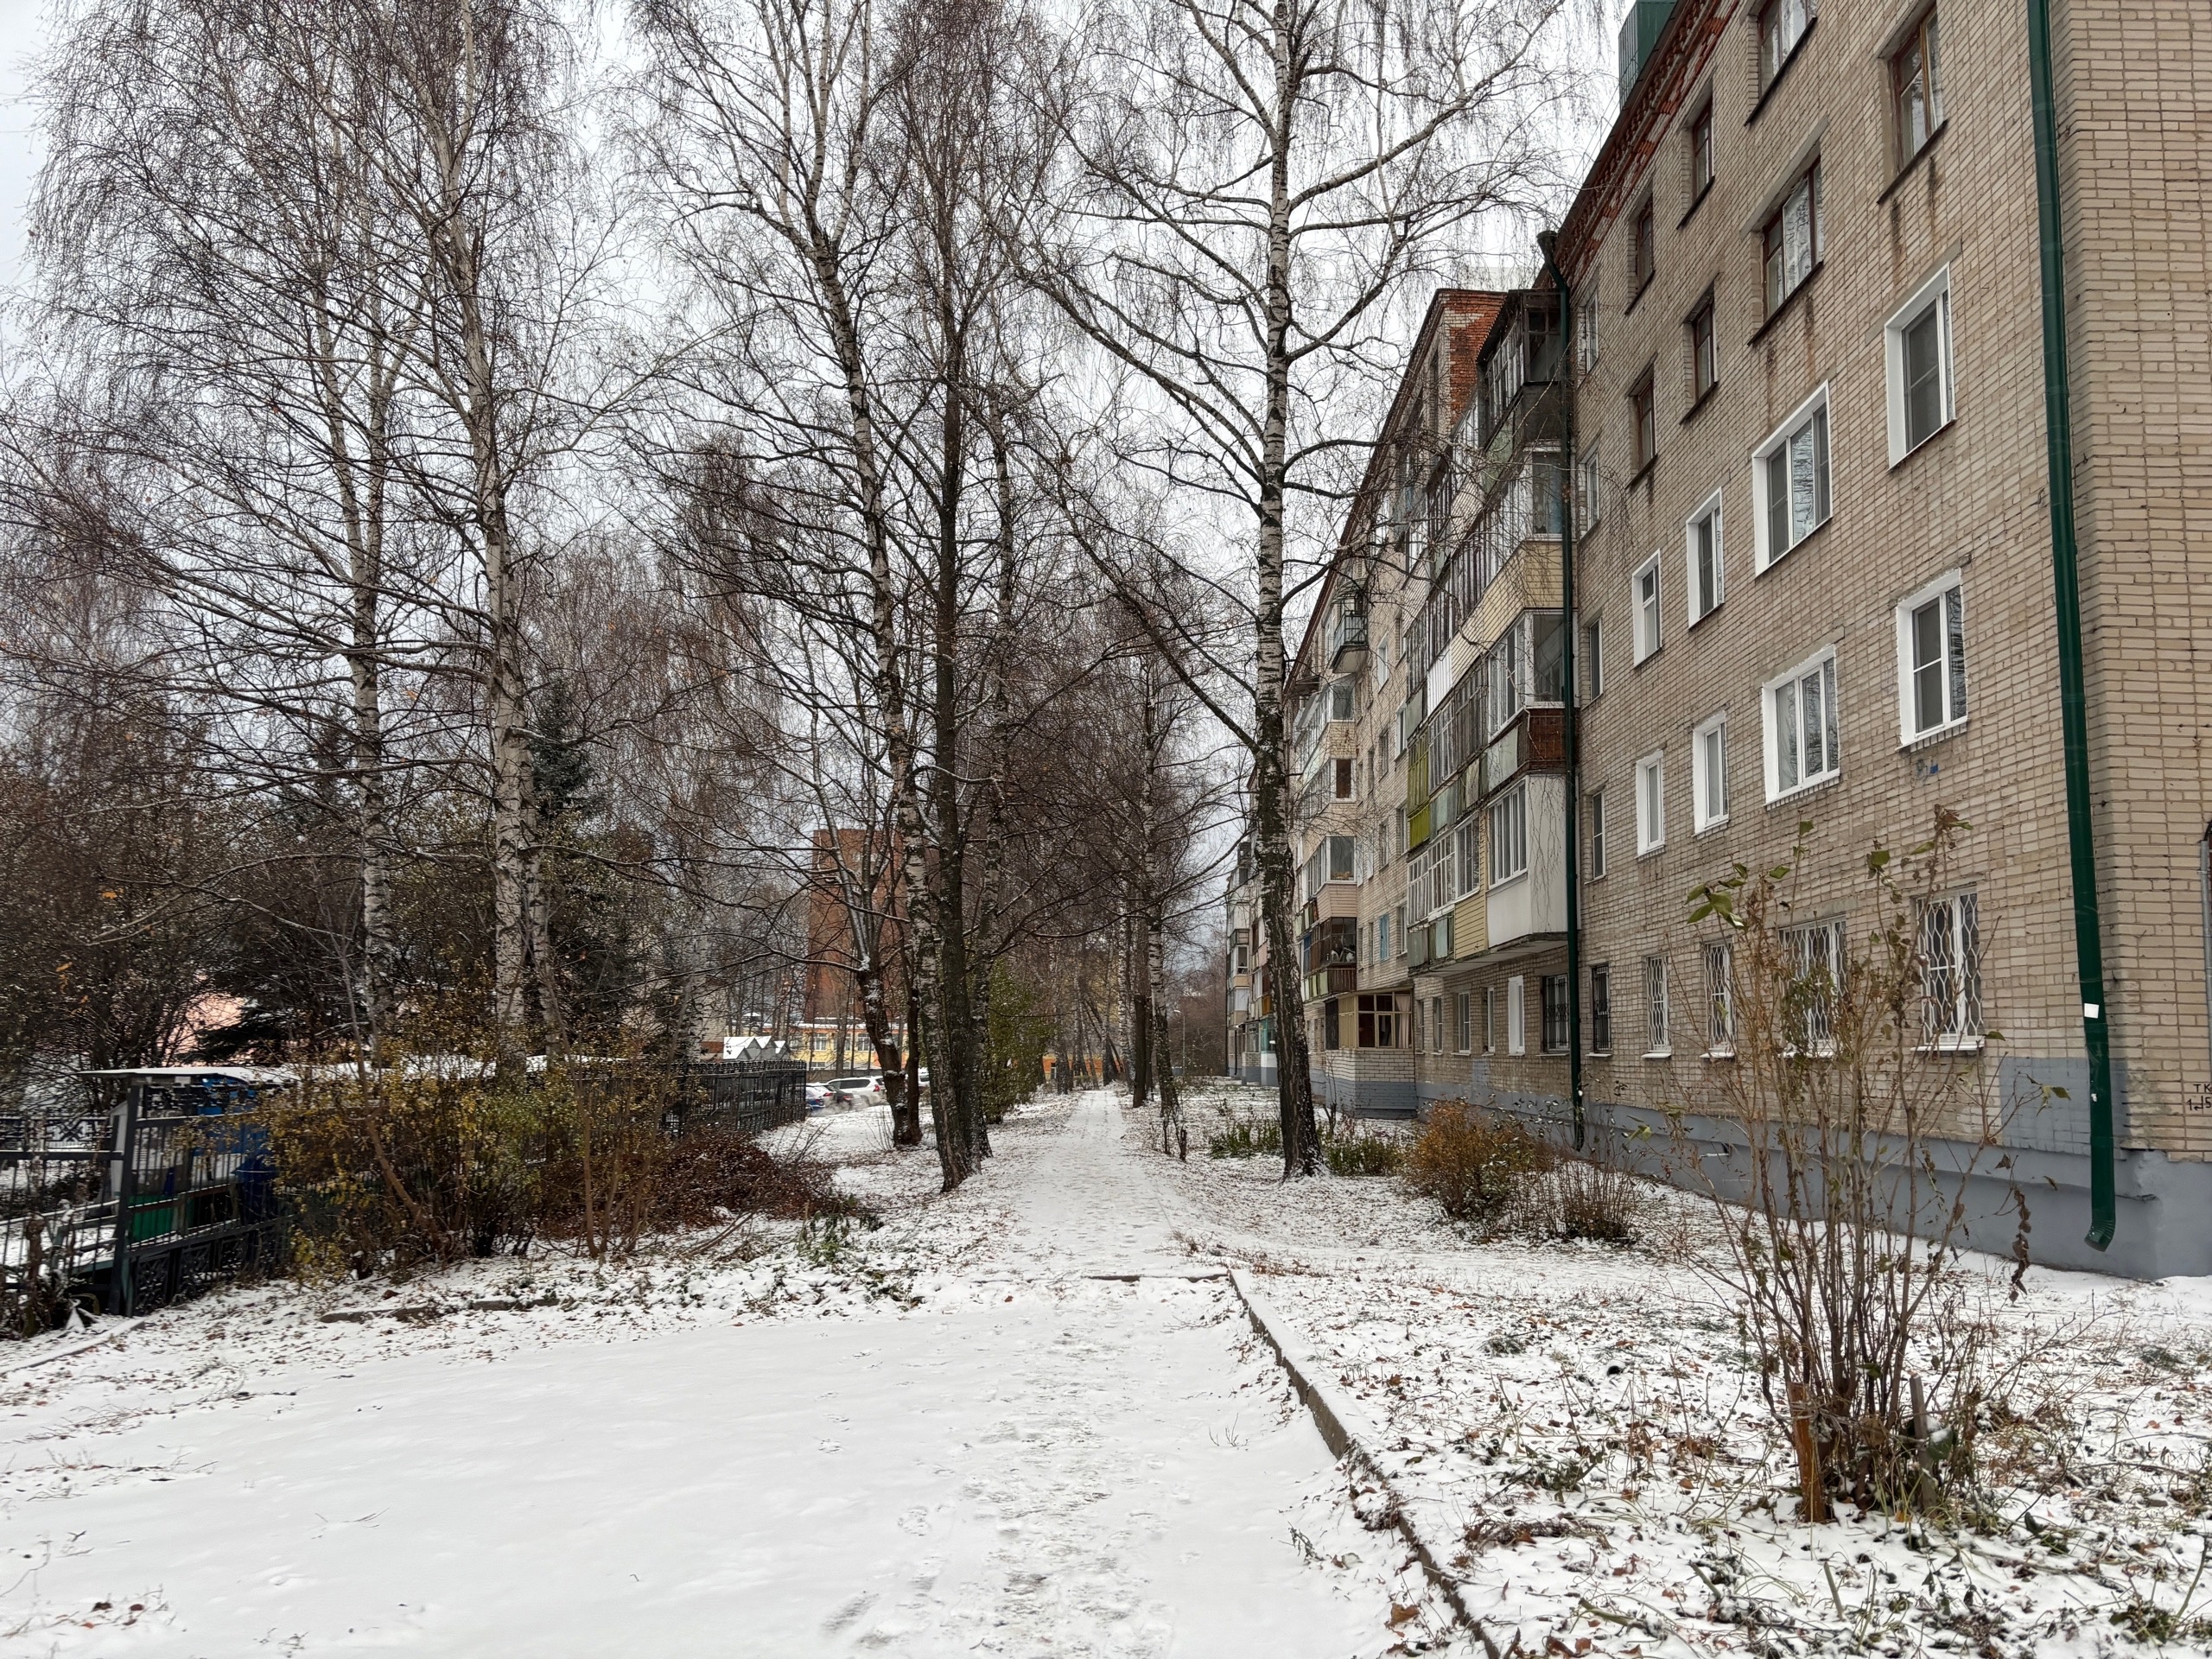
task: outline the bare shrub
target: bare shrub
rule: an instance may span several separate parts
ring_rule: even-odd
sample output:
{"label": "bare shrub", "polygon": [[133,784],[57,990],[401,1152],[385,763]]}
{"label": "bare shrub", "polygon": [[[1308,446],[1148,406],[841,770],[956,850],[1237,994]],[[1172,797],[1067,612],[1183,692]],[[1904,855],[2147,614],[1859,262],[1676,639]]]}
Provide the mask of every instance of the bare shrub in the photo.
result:
{"label": "bare shrub", "polygon": [[1433,1198],[1454,1222],[1476,1230],[1501,1230],[1525,1207],[1531,1186],[1558,1161],[1555,1151],[1516,1119],[1459,1101],[1437,1104],[1407,1154],[1403,1179],[1410,1192]]}
{"label": "bare shrub", "polygon": [[1637,1176],[1608,1163],[1572,1157],[1562,1159],[1532,1187],[1529,1203],[1535,1230],[1548,1237],[1617,1243],[1630,1243],[1641,1236],[1641,1219],[1646,1206],[1645,1189]]}
{"label": "bare shrub", "polygon": [[[1930,1039],[1948,1029],[1929,1007],[1930,986],[1942,984],[1941,943],[1923,938],[1931,901],[1943,891],[1945,858],[1965,825],[1940,808],[1932,836],[1904,861],[1877,848],[1865,863],[1872,925],[1856,943],[1808,948],[1806,929],[1792,926],[1787,889],[1812,826],[1802,824],[1791,861],[1760,874],[1745,869],[1693,894],[1692,924],[1714,918],[1726,930],[1731,963],[1714,1025],[1733,1046],[1722,1076],[1722,1131],[1735,1144],[1711,1186],[1721,1241],[1702,1262],[1736,1306],[1753,1349],[1766,1402],[1791,1446],[1806,1519],[1825,1519],[1833,1497],[1893,1511],[1936,1502],[1936,1478],[1968,1456],[1987,1321],[1977,1316],[1956,1261],[1963,1244],[1965,1178],[1996,1135],[1986,1068],[1973,1045]],[[1938,1141],[1964,1147],[1945,1167],[1951,1195],[1938,1179]]]}
{"label": "bare shrub", "polygon": [[308,1273],[409,1272],[476,1256],[525,1253],[538,1241],[556,1242],[598,1259],[630,1255],[652,1237],[727,1224],[734,1217],[868,1219],[862,1205],[836,1190],[831,1170],[808,1155],[808,1147],[774,1150],[747,1134],[710,1124],[690,1128],[682,1076],[643,1063],[600,1063],[575,1071],[556,1065],[540,1075],[503,1076],[480,1058],[421,1054],[384,1067],[314,1078],[268,1109],[272,1148],[282,1179],[298,1199],[295,1261]]}

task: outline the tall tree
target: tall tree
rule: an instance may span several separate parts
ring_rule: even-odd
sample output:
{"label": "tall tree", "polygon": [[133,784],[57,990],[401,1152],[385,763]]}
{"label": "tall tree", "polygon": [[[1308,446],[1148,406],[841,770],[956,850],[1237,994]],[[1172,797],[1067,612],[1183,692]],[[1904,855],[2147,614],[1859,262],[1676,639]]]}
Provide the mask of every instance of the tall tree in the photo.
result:
{"label": "tall tree", "polygon": [[[1249,656],[1213,664],[1242,684],[1243,708],[1204,695],[1252,756],[1255,854],[1262,878],[1286,1173],[1313,1173],[1319,1148],[1301,1003],[1284,717],[1285,629],[1294,555],[1326,537],[1315,516],[1341,497],[1346,453],[1358,447],[1396,350],[1387,328],[1407,283],[1438,269],[1461,230],[1488,214],[1529,208],[1551,177],[1558,86],[1544,45],[1560,0],[1119,0],[1099,10],[1089,48],[1096,74],[1068,124],[1086,188],[1058,215],[1037,279],[1111,360],[1147,389],[1121,454],[1173,486],[1225,505],[1250,553]],[[1147,626],[1163,645],[1197,650],[1172,614],[1147,609]]]}

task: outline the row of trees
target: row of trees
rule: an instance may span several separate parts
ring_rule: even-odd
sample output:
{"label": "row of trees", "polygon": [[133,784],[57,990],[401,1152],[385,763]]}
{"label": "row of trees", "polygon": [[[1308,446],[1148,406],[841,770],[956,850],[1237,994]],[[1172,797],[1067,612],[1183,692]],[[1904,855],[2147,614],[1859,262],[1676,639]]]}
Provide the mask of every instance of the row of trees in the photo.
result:
{"label": "row of trees", "polygon": [[[1534,200],[1561,92],[1543,47],[1551,0],[1122,0],[1071,26],[1019,0],[636,0],[618,16],[513,0],[76,0],[39,79],[48,155],[35,206],[35,284],[18,302],[1,477],[7,598],[0,1062],[137,1063],[176,1049],[371,1054],[425,1013],[473,1012],[495,1058],[649,1044],[686,1053],[715,999],[741,1016],[809,950],[804,898],[828,885],[902,1141],[919,1144],[922,1065],[948,1187],[987,1156],[994,996],[1077,1007],[1174,1113],[1163,991],[1215,893],[1232,785],[1248,791],[1275,961],[1295,959],[1282,700],[1284,626],[1390,370],[1399,299],[1487,214]],[[1294,974],[1276,976],[1287,1161],[1310,1168],[1315,1144]]]}

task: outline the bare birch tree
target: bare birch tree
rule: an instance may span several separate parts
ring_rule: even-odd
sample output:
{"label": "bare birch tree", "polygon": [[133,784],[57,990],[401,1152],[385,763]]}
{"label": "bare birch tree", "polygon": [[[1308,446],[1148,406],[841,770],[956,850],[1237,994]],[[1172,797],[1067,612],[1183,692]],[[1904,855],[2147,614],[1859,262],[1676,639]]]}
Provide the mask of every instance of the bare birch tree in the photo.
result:
{"label": "bare birch tree", "polygon": [[[1178,488],[1217,502],[1251,550],[1249,658],[1228,666],[1249,696],[1245,710],[1210,702],[1253,757],[1254,849],[1262,877],[1277,1040],[1286,1173],[1313,1172],[1319,1150],[1301,1005],[1284,722],[1285,626],[1295,556],[1327,533],[1312,517],[1332,501],[1395,350],[1385,328],[1407,284],[1439,269],[1455,238],[1487,214],[1527,208],[1549,177],[1554,83],[1544,48],[1560,0],[1123,0],[1102,10],[1089,45],[1095,76],[1069,127],[1087,189],[1061,217],[1037,277],[1092,340],[1142,387],[1145,430],[1130,435],[1122,454]],[[1175,618],[1152,612],[1149,624],[1164,643],[1177,639]]]}

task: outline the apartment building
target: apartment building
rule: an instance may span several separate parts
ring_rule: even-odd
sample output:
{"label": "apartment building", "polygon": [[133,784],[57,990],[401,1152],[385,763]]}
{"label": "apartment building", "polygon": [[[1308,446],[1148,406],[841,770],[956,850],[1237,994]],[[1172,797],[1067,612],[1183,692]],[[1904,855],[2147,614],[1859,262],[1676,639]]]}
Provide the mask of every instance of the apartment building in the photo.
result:
{"label": "apartment building", "polygon": [[[1446,748],[1430,734],[1432,706],[1452,730],[1458,692],[1480,652],[1438,620],[1437,596],[1466,595],[1465,571],[1479,567],[1482,555],[1462,550],[1491,496],[1510,496],[1510,482],[1485,450],[1489,423],[1479,392],[1484,350],[1516,296],[1479,290],[1440,289],[1429,306],[1291,669],[1290,766],[1300,791],[1294,818],[1300,867],[1299,938],[1316,1099],[1325,1106],[1369,1116],[1414,1116],[1423,1098],[1469,1092],[1465,1068],[1447,1077],[1431,1055],[1433,964],[1488,945],[1478,912],[1455,937],[1459,893],[1454,873],[1433,868],[1433,848],[1456,836],[1463,806]],[[1465,620],[1488,626],[1492,645],[1520,613],[1495,607]]]}
{"label": "apartment building", "polygon": [[1240,843],[1226,883],[1225,906],[1224,1014],[1226,1067],[1229,1076],[1255,1084],[1273,1084],[1276,1080],[1275,1047],[1272,1036],[1272,1005],[1266,995],[1267,944],[1262,904],[1262,886],[1249,842]]}
{"label": "apartment building", "polygon": [[[1713,1104],[1732,1057],[1731,950],[1726,929],[1690,920],[1689,893],[1736,866],[1781,862],[1810,824],[1794,899],[1801,955],[1831,961],[1870,925],[1864,855],[1923,842],[1940,805],[1968,823],[1941,892],[1919,906],[1930,1063],[1979,1055],[2001,1116],[2005,1185],[2030,1194],[2038,1256],[2148,1273],[2212,1270],[2212,1065],[2207,997],[2212,687],[2195,658],[2211,570],[2189,536],[2212,512],[2203,156],[2180,109],[2207,113],[2212,54],[2178,9],[2152,8],[2119,30],[2092,9],[2062,13],[2056,43],[2087,698],[2119,1134],[2120,1234],[2108,1256],[2086,1248],[2089,1091],[2074,932],[2049,505],[2036,175],[2024,9],[1974,0],[1884,6],[1683,0],[1640,10],[1624,35],[1624,110],[1556,244],[1575,299],[1582,690],[1582,950],[1587,1097],[1630,1113]],[[1564,1093],[1560,1062],[1536,1048],[1490,1081],[1533,1109]],[[2153,182],[2178,161],[2190,189]]]}
{"label": "apartment building", "polygon": [[[1623,111],[1554,245],[1573,304],[1571,342],[1551,287],[1433,306],[1295,667],[1306,969],[1318,1092],[1359,1110],[1404,1110],[1461,1094],[1548,1116],[1568,1098],[1567,881],[1577,883],[1585,1095],[1601,1133],[1717,1106],[1732,1057],[1732,962],[1726,929],[1690,918],[1700,884],[1786,860],[1804,834],[1791,921],[1807,962],[1834,961],[1871,926],[1865,855],[1923,842],[1941,806],[1967,823],[1942,885],[1917,908],[1929,1063],[1980,1067],[2001,1120],[1976,1213],[2028,1196],[2037,1258],[2143,1274],[2212,1271],[2212,682],[2197,660],[2212,608],[2201,527],[2212,522],[2212,223],[2197,134],[2212,109],[2212,46],[2180,6],[2063,10],[2054,26],[2088,736],[2120,1152],[2118,1236],[2107,1255],[2088,1248],[2088,1092],[2063,764],[2026,21],[2021,8],[1970,0],[1877,6],[1795,0],[1643,0],[1623,30]],[[1567,858],[1561,497],[1574,511],[1580,840]]]}

